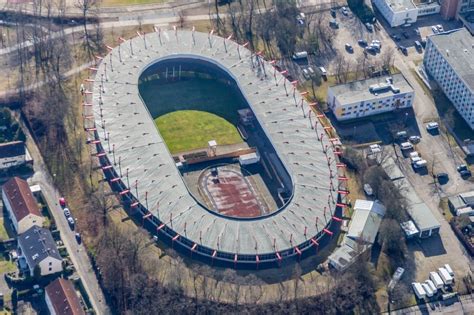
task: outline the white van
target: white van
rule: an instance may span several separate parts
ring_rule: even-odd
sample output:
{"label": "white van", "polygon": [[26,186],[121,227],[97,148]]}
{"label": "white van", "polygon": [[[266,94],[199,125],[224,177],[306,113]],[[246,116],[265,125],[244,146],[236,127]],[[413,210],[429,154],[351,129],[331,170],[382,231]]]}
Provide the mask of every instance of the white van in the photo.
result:
{"label": "white van", "polygon": [[414,282],[413,284],[412,282],[412,287],[416,296],[420,299],[422,299],[426,297],[426,293],[424,289],[420,283]]}
{"label": "white van", "polygon": [[325,68],[323,67],[319,67],[319,71],[320,70],[322,76],[327,76],[327,72]]}
{"label": "white van", "polygon": [[439,124],[436,122],[429,122],[426,126],[426,128],[428,131],[433,130],[435,130],[439,128]]}
{"label": "white van", "polygon": [[402,150],[408,150],[413,149],[413,145],[409,142],[404,142],[400,144],[401,151]]}
{"label": "white van", "polygon": [[444,284],[444,283],[441,278],[438,274],[439,273],[434,272],[430,272],[430,276],[429,274],[430,279],[433,283],[437,289],[439,289],[443,288]]}
{"label": "white van", "polygon": [[435,285],[432,280],[429,279],[424,282],[428,285],[428,286],[433,292],[435,294],[437,293],[437,289]]}
{"label": "white van", "polygon": [[293,54],[292,59],[294,60],[298,60],[307,58],[308,54],[306,51],[303,51],[299,52],[295,52],[297,53]]}
{"label": "white van", "polygon": [[434,293],[431,289],[428,284],[424,283],[421,284],[421,285],[426,293],[427,298],[428,297],[432,297]]}
{"label": "white van", "polygon": [[411,159],[411,163],[414,164],[418,162],[424,160],[420,157],[415,156],[417,157],[412,157]]}
{"label": "white van", "polygon": [[443,281],[445,285],[451,285],[453,283],[453,279],[451,275],[449,273],[445,268],[442,267],[438,269],[438,273],[441,278]]}
{"label": "white van", "polygon": [[419,153],[416,151],[412,151],[414,152],[410,152],[410,158],[420,157]]}
{"label": "white van", "polygon": [[418,161],[413,164],[413,167],[417,169],[426,167],[427,165],[427,161],[422,159],[423,160]]}
{"label": "white van", "polygon": [[444,267],[453,278],[454,278],[454,273],[452,269],[449,264],[445,264]]}

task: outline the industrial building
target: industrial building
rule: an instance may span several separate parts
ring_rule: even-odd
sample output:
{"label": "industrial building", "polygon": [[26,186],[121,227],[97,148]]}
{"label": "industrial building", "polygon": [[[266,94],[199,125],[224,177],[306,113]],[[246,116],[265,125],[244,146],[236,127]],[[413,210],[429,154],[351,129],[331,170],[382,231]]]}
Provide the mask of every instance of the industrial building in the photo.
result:
{"label": "industrial building", "polygon": [[373,3],[384,17],[391,27],[399,27],[397,26],[412,24],[416,22],[418,17],[433,14],[439,13],[441,8],[440,4],[436,1],[425,3],[416,3],[411,0],[374,0]]}
{"label": "industrial building", "polygon": [[328,258],[330,266],[340,271],[344,270],[352,264],[358,256],[367,251],[372,245],[375,242],[378,231],[386,209],[379,201],[356,200],[354,207],[354,210],[348,230],[340,247],[331,254]]}
{"label": "industrial building", "polygon": [[423,64],[428,74],[435,80],[449,100],[451,101],[456,109],[472,129],[474,129],[474,37],[464,28],[454,31],[428,36]]}
{"label": "industrial building", "polygon": [[331,109],[337,120],[341,121],[365,117],[404,108],[411,108],[414,98],[414,90],[402,74],[396,74],[392,76],[386,76],[373,78],[332,86],[328,88],[327,102],[330,109]]}

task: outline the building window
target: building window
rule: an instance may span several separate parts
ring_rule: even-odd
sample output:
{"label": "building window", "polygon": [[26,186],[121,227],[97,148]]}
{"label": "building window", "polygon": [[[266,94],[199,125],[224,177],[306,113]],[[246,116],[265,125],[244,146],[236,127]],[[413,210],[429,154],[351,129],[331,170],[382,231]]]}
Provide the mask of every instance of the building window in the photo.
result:
{"label": "building window", "polygon": [[52,271],[52,269],[53,268],[49,267],[49,271]]}

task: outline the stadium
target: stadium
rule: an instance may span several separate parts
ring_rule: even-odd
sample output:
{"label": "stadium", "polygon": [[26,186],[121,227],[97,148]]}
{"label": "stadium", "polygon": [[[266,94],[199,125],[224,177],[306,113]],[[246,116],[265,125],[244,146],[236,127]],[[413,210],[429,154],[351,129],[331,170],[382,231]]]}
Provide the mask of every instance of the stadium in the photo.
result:
{"label": "stadium", "polygon": [[185,256],[215,266],[242,269],[272,268],[315,254],[333,238],[339,230],[346,197],[344,165],[339,162],[340,149],[338,140],[328,135],[305,98],[306,93],[299,93],[295,83],[287,80],[285,71],[281,71],[270,61],[228,38],[192,31],[165,31],[157,29],[155,33],[141,34],[130,40],[120,39],[121,43],[102,57],[97,57],[97,66],[89,68],[94,76],[85,80],[84,105],[84,124],[88,139],[105,177],[131,217],[161,241]]}

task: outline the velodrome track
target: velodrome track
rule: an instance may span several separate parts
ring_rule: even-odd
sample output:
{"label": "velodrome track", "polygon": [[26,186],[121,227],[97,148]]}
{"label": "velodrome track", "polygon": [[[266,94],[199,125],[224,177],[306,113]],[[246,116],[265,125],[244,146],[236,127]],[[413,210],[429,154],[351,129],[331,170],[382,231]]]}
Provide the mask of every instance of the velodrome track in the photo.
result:
{"label": "velodrome track", "polygon": [[[85,128],[105,176],[125,205],[129,213],[160,239],[182,253],[215,265],[239,268],[262,268],[279,266],[283,261],[312,255],[339,230],[341,214],[344,206],[341,200],[347,192],[341,188],[344,184],[343,165],[338,162],[338,148],[333,145],[335,139],[329,139],[302,96],[285,77],[263,58],[231,40],[209,34],[190,31],[161,31],[124,41],[99,60],[97,67],[91,67],[91,79],[86,80],[86,90],[84,94],[84,108]],[[187,58],[203,60],[220,67],[236,82],[290,175],[294,194],[285,206],[268,216],[254,219],[227,218],[210,211],[190,194],[138,91],[139,76],[153,64],[169,58]]]}

